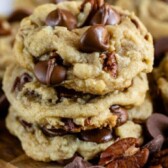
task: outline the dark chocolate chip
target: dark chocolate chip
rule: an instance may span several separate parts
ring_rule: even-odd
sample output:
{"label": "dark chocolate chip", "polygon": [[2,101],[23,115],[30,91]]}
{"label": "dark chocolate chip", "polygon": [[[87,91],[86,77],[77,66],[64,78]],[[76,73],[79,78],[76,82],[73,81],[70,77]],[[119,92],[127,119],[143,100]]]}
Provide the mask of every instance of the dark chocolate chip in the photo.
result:
{"label": "dark chocolate chip", "polygon": [[147,130],[151,137],[155,138],[156,137],[159,135],[161,135],[165,137],[165,138],[168,137],[168,131],[167,133],[168,125],[168,117],[162,114],[156,113],[155,113],[150,117],[149,118],[146,123]]}
{"label": "dark chocolate chip", "polygon": [[0,36],[6,36],[11,34],[11,32],[10,25],[8,24],[9,23],[3,20],[0,20]]}
{"label": "dark chocolate chip", "polygon": [[79,136],[80,139],[85,141],[90,142],[101,143],[110,141],[113,137],[112,134],[112,130],[111,130],[107,128],[103,128],[101,129],[97,129],[82,131],[81,132]]}
{"label": "dark chocolate chip", "polygon": [[106,51],[109,47],[109,35],[107,30],[104,26],[98,25],[94,26],[93,26],[88,29],[81,37],[80,42],[80,50],[84,52],[99,52],[99,51],[101,52]]}
{"label": "dark chocolate chip", "polygon": [[86,161],[81,157],[75,157],[75,159],[70,163],[63,168],[88,168],[92,165],[90,163]]}
{"label": "dark chocolate chip", "polygon": [[57,9],[55,10],[50,13],[49,14],[46,19],[45,24],[46,22],[46,25],[54,27],[55,26],[62,26],[66,27],[70,30],[74,29],[74,27],[75,29],[77,25],[77,21],[74,15],[70,12],[66,10],[62,9]]}
{"label": "dark chocolate chip", "polygon": [[103,70],[109,73],[112,77],[116,78],[118,74],[118,66],[115,54],[113,53],[104,53],[100,55],[100,58],[102,58],[104,63],[103,64]]}
{"label": "dark chocolate chip", "polygon": [[95,14],[100,8],[101,7],[104,5],[104,0],[84,0],[84,2],[82,3],[80,11],[83,12],[86,4],[89,3],[91,4],[91,9],[89,14],[87,18],[83,24],[82,26],[86,26],[90,25],[90,21],[93,17]]}
{"label": "dark chocolate chip", "polygon": [[128,114],[127,110],[122,107],[118,105],[114,105],[110,107],[110,111],[115,115],[117,115],[118,119],[117,120],[117,126],[119,126],[125,123],[128,119]]}
{"label": "dark chocolate chip", "polygon": [[57,4],[62,2],[69,1],[67,0],[50,0],[51,3]]}
{"label": "dark chocolate chip", "polygon": [[61,121],[65,124],[64,127],[66,131],[71,132],[73,131],[74,133],[74,131],[79,129],[80,127],[76,125],[73,121],[73,119],[67,118],[63,118]]}
{"label": "dark chocolate chip", "polygon": [[46,126],[42,126],[40,127],[44,135],[46,135],[48,137],[62,136],[67,134],[68,132],[65,130],[61,129],[57,129],[53,127],[54,128],[47,128]]}
{"label": "dark chocolate chip", "polygon": [[22,20],[24,18],[29,16],[32,12],[33,11],[22,9],[18,9],[16,10],[9,16],[8,21],[11,22],[18,22]]}
{"label": "dark chocolate chip", "polygon": [[99,24],[106,25],[114,25],[119,23],[120,21],[120,17],[118,13],[112,9],[110,5],[106,4],[104,4],[95,14],[91,20],[90,21],[90,25],[95,25]]}
{"label": "dark chocolate chip", "polygon": [[23,73],[21,76],[16,78],[12,89],[12,92],[17,91],[21,91],[24,85],[27,83],[32,81],[32,77],[27,73]]}
{"label": "dark chocolate chip", "polygon": [[156,41],[154,46],[155,50],[155,66],[158,66],[161,61],[163,58],[165,53],[168,52],[168,37],[165,37],[161,38]]}
{"label": "dark chocolate chip", "polygon": [[145,145],[144,148],[148,148],[150,152],[150,154],[152,154],[156,152],[160,151],[160,150],[162,147],[164,140],[165,140],[163,136],[161,135],[156,136],[153,140],[152,140]]}
{"label": "dark chocolate chip", "polygon": [[33,126],[34,125],[26,121],[21,119],[22,118],[17,117],[17,119],[20,123],[26,130],[30,132],[34,132]]}
{"label": "dark chocolate chip", "polygon": [[44,84],[51,85],[55,85],[60,83],[64,81],[66,77],[67,72],[65,67],[61,66],[63,65],[58,65],[55,58],[53,58],[48,61],[43,61],[39,62],[35,65],[34,72],[36,77],[39,81],[40,82]]}
{"label": "dark chocolate chip", "polygon": [[163,2],[168,3],[168,0],[162,0]]}

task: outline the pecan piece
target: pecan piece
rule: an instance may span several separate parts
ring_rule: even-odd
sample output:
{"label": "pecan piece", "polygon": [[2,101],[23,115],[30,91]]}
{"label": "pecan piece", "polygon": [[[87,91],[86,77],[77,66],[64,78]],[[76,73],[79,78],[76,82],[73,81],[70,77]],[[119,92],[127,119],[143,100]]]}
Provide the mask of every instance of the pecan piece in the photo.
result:
{"label": "pecan piece", "polygon": [[117,77],[118,66],[116,58],[114,53],[105,53],[104,55],[104,53],[100,55],[100,59],[101,57],[104,61],[103,66],[103,70],[109,73],[110,73],[111,76],[115,78]]}
{"label": "pecan piece", "polygon": [[138,148],[139,144],[139,143],[138,139],[134,138],[124,138],[126,139],[122,139],[116,142],[109,147],[101,154],[99,164],[105,166],[103,165],[107,165],[107,168],[122,168],[124,167],[139,168],[143,167],[146,163],[149,155],[149,150],[146,148],[145,148],[141,150]]}

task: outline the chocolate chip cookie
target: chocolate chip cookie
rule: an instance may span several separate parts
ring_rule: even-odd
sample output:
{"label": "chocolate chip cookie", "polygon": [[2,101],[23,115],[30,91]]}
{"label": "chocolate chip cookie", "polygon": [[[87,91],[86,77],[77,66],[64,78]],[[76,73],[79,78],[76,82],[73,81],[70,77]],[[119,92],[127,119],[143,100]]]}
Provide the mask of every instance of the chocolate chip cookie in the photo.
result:
{"label": "chocolate chip cookie", "polygon": [[168,1],[164,0],[126,0],[128,1],[122,0],[117,0],[115,4],[131,11],[134,11],[139,17],[145,25],[149,31],[150,31],[154,38],[155,39],[162,38],[160,37],[168,36]]}
{"label": "chocolate chip cookie", "polygon": [[[18,113],[28,121],[33,122],[37,122],[43,125],[48,123],[52,123],[60,127],[64,127],[64,122],[61,121],[61,118],[70,118],[77,125],[79,125],[78,132],[82,129],[87,129],[100,127],[107,126],[111,128],[117,125],[117,121],[118,117],[117,112],[126,115],[122,107],[132,107],[141,105],[144,101],[146,93],[148,89],[148,83],[145,74],[141,74],[134,79],[131,86],[127,89],[122,92],[118,91],[102,96],[84,93],[80,92],[60,86],[53,87],[44,85],[41,84],[30,71],[24,69],[16,65],[12,65],[6,71],[3,83],[4,85],[4,90],[13,107],[18,111]],[[88,125],[87,120],[89,123]]]}
{"label": "chocolate chip cookie", "polygon": [[110,5],[103,2],[90,1],[78,2],[75,1],[71,2],[63,2],[56,5],[54,4],[48,4],[38,7],[31,16],[22,21],[19,32],[16,38],[15,47],[15,54],[20,65],[28,69],[33,73],[34,73],[39,82],[49,86],[54,86],[58,85],[81,92],[94,94],[97,95],[103,95],[117,90],[122,91],[131,85],[133,79],[142,72],[148,73],[152,70],[153,60],[153,53],[152,38],[143,25],[135,15]]}
{"label": "chocolate chip cookie", "polygon": [[[20,119],[19,120],[17,116],[17,112],[11,106],[9,114],[6,120],[7,126],[11,133],[18,137],[21,141],[23,149],[25,150],[26,154],[36,160],[45,161],[53,161],[58,160],[58,161],[72,158],[76,152],[87,160],[91,159],[101,152],[105,150],[109,146],[116,141],[116,139],[113,132],[108,129],[102,129],[86,131],[81,132],[78,134],[73,133],[69,134],[60,132],[54,132],[54,129],[50,129],[46,130],[47,129],[42,128],[35,124],[29,123]],[[142,127],[138,124],[132,123],[134,122],[129,121],[125,127],[120,128],[117,134],[118,138],[123,137],[131,136],[137,138],[142,138]],[[126,135],[128,126],[129,124],[129,129],[131,129],[132,134]]]}

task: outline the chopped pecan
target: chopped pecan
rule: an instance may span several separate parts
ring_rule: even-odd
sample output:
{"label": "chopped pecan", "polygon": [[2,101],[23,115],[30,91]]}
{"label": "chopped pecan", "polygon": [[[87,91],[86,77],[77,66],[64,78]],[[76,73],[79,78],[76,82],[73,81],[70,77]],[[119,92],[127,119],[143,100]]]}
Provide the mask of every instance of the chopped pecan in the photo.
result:
{"label": "chopped pecan", "polygon": [[129,167],[134,168],[139,168],[143,167],[146,163],[149,155],[149,150],[146,148],[145,148],[141,150],[138,148],[139,144],[139,143],[138,139],[134,138],[124,138],[126,139],[122,139],[116,142],[109,147],[101,154],[99,164],[105,166],[103,165],[107,165],[107,168],[121,168],[125,167],[125,168]]}
{"label": "chopped pecan", "polygon": [[110,73],[111,76],[115,78],[117,77],[118,66],[116,58],[114,53],[104,53],[100,55],[100,59],[101,57],[104,61],[103,66],[103,70],[109,73]]}

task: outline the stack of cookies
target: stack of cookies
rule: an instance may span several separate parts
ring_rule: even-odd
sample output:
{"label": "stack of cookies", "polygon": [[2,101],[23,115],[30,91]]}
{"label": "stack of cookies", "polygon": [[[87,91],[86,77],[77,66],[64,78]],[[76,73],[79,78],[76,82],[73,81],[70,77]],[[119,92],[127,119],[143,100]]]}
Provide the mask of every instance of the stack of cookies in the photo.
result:
{"label": "stack of cookies", "polygon": [[11,133],[19,138],[27,155],[36,160],[45,161],[59,161],[69,159],[75,155],[79,155],[88,160],[95,157],[118,139],[129,137],[134,137],[143,140],[143,134],[142,126],[138,123],[145,121],[152,113],[152,108],[150,100],[147,94],[148,88],[148,84],[146,74],[152,71],[153,61],[153,43],[152,38],[138,18],[135,15],[105,3],[101,0],[85,0],[84,2],[70,1],[57,4],[46,4],[36,8],[32,15],[24,19],[21,23],[19,31],[16,38],[14,47],[17,63],[10,66],[6,71],[3,82],[3,88],[11,104],[8,116],[6,120],[7,127]]}

